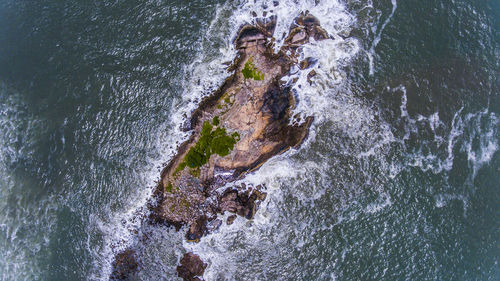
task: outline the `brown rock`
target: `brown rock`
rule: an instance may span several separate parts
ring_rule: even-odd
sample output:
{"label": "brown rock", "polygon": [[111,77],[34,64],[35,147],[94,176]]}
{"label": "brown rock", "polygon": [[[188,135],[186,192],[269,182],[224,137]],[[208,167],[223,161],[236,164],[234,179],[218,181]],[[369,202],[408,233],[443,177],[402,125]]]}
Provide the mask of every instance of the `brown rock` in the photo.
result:
{"label": "brown rock", "polygon": [[186,253],[180,261],[180,265],[176,267],[177,269],[178,276],[182,278],[187,281],[196,281],[203,280],[202,277],[207,266],[207,264],[203,263],[198,255],[191,253]]}
{"label": "brown rock", "polygon": [[[218,199],[214,190],[227,183],[239,179],[249,172],[257,168],[269,158],[301,143],[306,136],[312,119],[308,118],[300,125],[290,125],[290,112],[296,103],[295,98],[289,87],[281,84],[280,79],[287,74],[291,66],[297,63],[296,57],[284,55],[291,48],[294,53],[296,48],[318,33],[317,19],[304,13],[297,21],[303,25],[294,27],[286,41],[292,44],[284,46],[277,55],[273,53],[271,35],[275,25],[275,19],[262,20],[255,26],[247,25],[242,28],[235,42],[239,52],[233,68],[235,72],[216,93],[203,101],[198,109],[194,112],[190,123],[193,130],[193,136],[182,145],[178,153],[162,173],[162,180],[158,188],[158,204],[154,211],[155,215],[159,220],[172,224],[190,225],[189,240],[196,241],[205,233],[199,221],[200,217],[214,217],[217,210],[234,212],[239,215],[251,218],[255,212],[255,202],[258,198],[250,192],[246,194],[228,194]],[[210,122],[214,118],[218,118],[219,122],[217,126],[231,133],[238,133],[239,139],[228,155],[222,156],[213,153],[207,163],[194,172],[191,168],[179,168],[189,151],[199,140],[204,122]],[[262,74],[261,79],[244,78],[243,70],[249,63]],[[302,67],[306,67],[313,61],[309,59],[302,63]]]}
{"label": "brown rock", "polygon": [[228,217],[227,220],[227,225],[229,225],[233,224],[233,223],[237,216],[236,215],[232,215]]}
{"label": "brown rock", "polygon": [[[304,70],[316,62],[309,58],[299,64],[297,60],[302,45],[312,38],[319,40],[327,38],[328,34],[320,27],[317,19],[306,12],[301,14],[290,28],[289,36],[285,39],[285,43],[278,53],[274,53],[272,35],[277,22],[275,17],[257,20],[255,25],[246,25],[242,27],[235,41],[238,55],[229,69],[234,72],[217,91],[202,101],[183,128],[192,131],[191,137],[179,147],[177,154],[168,164],[161,173],[161,179],[154,193],[154,198],[148,205],[151,211],[149,218],[151,222],[172,225],[179,229],[183,226],[187,226],[186,240],[194,242],[199,241],[202,236],[218,228],[221,222],[216,220],[217,214],[228,211],[248,219],[253,218],[260,202],[267,196],[257,188],[243,186],[237,187],[231,186],[221,193],[216,190],[241,178],[257,169],[268,159],[293,147],[299,146],[306,137],[312,121],[311,116],[300,122],[292,122],[291,113],[297,102],[289,84],[285,85],[281,80],[295,64]],[[186,157],[192,148],[200,149],[201,145],[197,146],[201,138],[203,125],[209,122],[214,128],[207,134],[212,138],[212,131],[223,130],[227,136],[234,136],[235,145],[224,153],[210,146],[217,144],[214,139],[204,139],[202,152],[196,149],[196,154],[189,154],[197,160],[187,164]],[[184,280],[198,280],[196,276],[201,276],[206,266],[196,255],[189,253],[183,257],[177,271]],[[125,254],[119,254],[114,265],[121,273],[136,270],[137,264]],[[230,216],[226,223],[231,224],[234,220],[235,216]]]}
{"label": "brown rock", "polygon": [[135,255],[135,251],[130,249],[126,249],[115,256],[115,259],[112,265],[113,269],[112,273],[109,279],[112,280],[124,280],[134,273],[135,273],[138,268],[138,264]]}

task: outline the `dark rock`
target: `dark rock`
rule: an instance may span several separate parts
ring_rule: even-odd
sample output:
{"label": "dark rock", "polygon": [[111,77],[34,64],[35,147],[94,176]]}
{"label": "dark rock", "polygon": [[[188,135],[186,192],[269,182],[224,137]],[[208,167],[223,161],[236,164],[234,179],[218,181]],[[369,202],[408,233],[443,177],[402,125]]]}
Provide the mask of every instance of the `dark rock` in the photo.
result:
{"label": "dark rock", "polygon": [[300,62],[299,67],[302,70],[306,69],[311,67],[317,63],[317,59],[316,59],[309,57],[307,58],[306,58]]}
{"label": "dark rock", "polygon": [[254,215],[257,208],[257,201],[265,199],[266,194],[261,192],[257,190],[249,190],[241,192],[241,193],[236,190],[230,189],[225,192],[222,196],[220,200],[220,212],[223,213],[226,211],[239,215],[248,219],[252,219]]}
{"label": "dark rock", "polygon": [[112,280],[126,280],[130,276],[136,272],[138,268],[138,263],[135,256],[135,251],[131,249],[126,249],[115,256],[115,260],[113,262],[112,266],[113,270],[111,275],[109,279]]}
{"label": "dark rock", "polygon": [[308,74],[307,77],[307,81],[310,83],[312,83],[311,78],[312,78],[317,75],[316,71],[315,70],[311,70]]}
{"label": "dark rock", "polygon": [[274,120],[282,120],[285,115],[290,104],[289,95],[290,88],[286,86],[283,90],[276,86],[271,86],[268,91],[264,95],[264,102],[261,111],[265,113],[271,114]]}
{"label": "dark rock", "polygon": [[261,19],[257,19],[257,25],[260,29],[265,35],[271,37],[274,32],[276,25],[276,16],[272,16],[267,18]]}
{"label": "dark rock", "polygon": [[217,230],[222,224],[222,220],[218,219],[214,219],[216,220],[209,221],[207,224],[207,231],[211,233]]}
{"label": "dark rock", "polygon": [[238,217],[236,215],[232,215],[228,217],[226,223],[228,224],[226,225],[230,225],[233,224],[234,220]]}
{"label": "dark rock", "polygon": [[195,222],[191,223],[190,227],[187,233],[186,234],[186,239],[191,242],[199,242],[200,238],[207,233],[207,217],[205,216],[200,216]]}
{"label": "dark rock", "polygon": [[178,276],[187,281],[198,281],[203,280],[202,277],[207,266],[207,264],[202,262],[199,256],[195,254],[191,253],[186,253],[180,261],[180,265],[177,266],[177,270]]}
{"label": "dark rock", "polygon": [[249,43],[254,43],[258,41],[259,40],[265,40],[266,37],[258,27],[251,25],[245,25],[240,31],[236,40],[236,49],[245,48],[251,46],[255,45]]}

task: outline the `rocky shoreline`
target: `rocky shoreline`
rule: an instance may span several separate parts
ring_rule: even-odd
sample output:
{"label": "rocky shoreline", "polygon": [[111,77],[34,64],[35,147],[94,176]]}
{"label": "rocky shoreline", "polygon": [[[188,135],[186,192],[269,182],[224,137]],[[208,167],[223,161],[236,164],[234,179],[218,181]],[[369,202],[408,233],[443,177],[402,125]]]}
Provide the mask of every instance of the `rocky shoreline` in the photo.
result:
{"label": "rocky shoreline", "polygon": [[[230,185],[235,181],[241,179],[248,173],[256,169],[270,158],[283,152],[292,147],[298,147],[307,136],[312,120],[311,116],[302,121],[291,113],[297,102],[290,85],[281,80],[294,66],[304,70],[314,63],[310,57],[298,62],[301,46],[312,39],[319,40],[328,38],[326,31],[321,28],[318,19],[306,12],[299,15],[291,26],[282,48],[276,54],[273,49],[274,40],[273,34],[276,23],[276,18],[257,20],[255,25],[243,25],[235,41],[238,54],[230,68],[233,73],[218,90],[201,102],[184,129],[192,132],[191,137],[179,147],[177,154],[162,171],[160,181],[148,206],[151,211],[146,223],[173,225],[178,231],[182,226],[187,226],[186,240],[197,243],[200,238],[218,228],[223,223],[216,215],[228,212],[235,214],[227,219],[226,223],[230,225],[237,215],[250,219],[254,216],[259,204],[266,196],[262,186]],[[111,280],[124,280],[140,268],[135,251],[129,248],[119,253],[115,258]],[[178,275],[185,280],[202,280],[202,276],[207,265],[194,253],[186,253],[177,268]],[[309,76],[313,76],[315,71],[310,71]]]}

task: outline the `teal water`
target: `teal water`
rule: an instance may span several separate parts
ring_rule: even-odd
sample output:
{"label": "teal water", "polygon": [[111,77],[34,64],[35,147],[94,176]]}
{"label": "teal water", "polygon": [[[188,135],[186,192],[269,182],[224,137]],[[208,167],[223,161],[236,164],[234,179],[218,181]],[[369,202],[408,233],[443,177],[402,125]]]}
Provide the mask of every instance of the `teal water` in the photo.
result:
{"label": "teal water", "polygon": [[[0,212],[0,280],[107,280],[112,256],[120,248],[137,242],[132,234],[138,228],[151,239],[142,249],[142,270],[132,280],[176,280],[175,266],[185,250],[193,250],[209,264],[204,279],[211,280],[500,280],[500,38],[500,3],[496,1],[435,0],[413,1],[182,1],[0,1]],[[298,73],[298,113],[316,116],[310,137],[301,148],[274,158],[244,181],[268,186],[268,197],[252,221],[241,219],[194,244],[185,242],[181,234],[165,227],[140,226],[140,216],[162,166],[172,157],[177,144],[187,136],[178,129],[190,111],[226,77],[223,63],[234,57],[231,41],[239,25],[252,20],[251,11],[278,15],[277,40],[298,12],[308,9],[317,16],[334,39],[305,47],[304,54],[318,58],[317,75],[312,85],[300,84],[305,73]]]}

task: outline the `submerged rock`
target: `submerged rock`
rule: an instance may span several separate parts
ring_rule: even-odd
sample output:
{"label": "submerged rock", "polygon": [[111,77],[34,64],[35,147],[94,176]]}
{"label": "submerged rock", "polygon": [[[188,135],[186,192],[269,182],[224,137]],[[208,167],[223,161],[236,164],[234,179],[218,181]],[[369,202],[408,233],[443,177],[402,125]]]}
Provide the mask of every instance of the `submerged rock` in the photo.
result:
{"label": "submerged rock", "polygon": [[[309,117],[304,120],[293,120],[291,113],[297,102],[289,84],[285,84],[281,79],[290,72],[293,65],[305,69],[316,63],[311,57],[299,63],[297,59],[300,47],[311,39],[318,40],[327,38],[327,33],[320,27],[317,19],[307,13],[302,13],[293,24],[283,46],[278,53],[274,53],[272,36],[276,22],[275,17],[256,21],[256,25],[246,25],[242,27],[235,41],[238,55],[230,69],[234,72],[217,91],[203,101],[193,113],[190,122],[183,127],[192,129],[192,136],[178,148],[178,152],[161,173],[161,179],[154,193],[154,200],[150,205],[151,213],[150,222],[172,225],[178,229],[182,226],[187,226],[186,240],[195,242],[220,226],[220,220],[216,221],[217,215],[227,211],[249,219],[253,217],[260,201],[266,199],[262,187],[242,186],[231,186],[224,190],[218,190],[227,184],[242,178],[246,174],[256,169],[270,158],[300,144],[306,137],[313,118]],[[202,276],[205,266],[196,254],[188,253],[183,258],[177,270],[184,280],[196,280],[194,276]],[[234,222],[234,217],[229,217],[227,224]]]}

